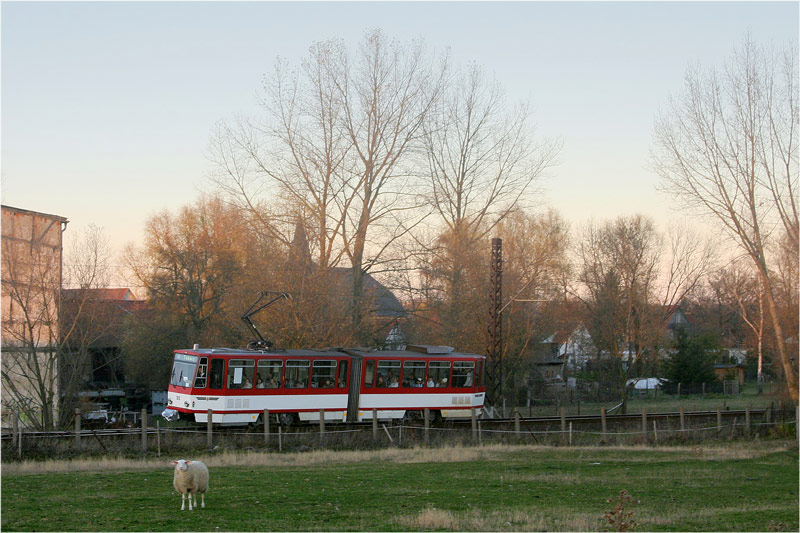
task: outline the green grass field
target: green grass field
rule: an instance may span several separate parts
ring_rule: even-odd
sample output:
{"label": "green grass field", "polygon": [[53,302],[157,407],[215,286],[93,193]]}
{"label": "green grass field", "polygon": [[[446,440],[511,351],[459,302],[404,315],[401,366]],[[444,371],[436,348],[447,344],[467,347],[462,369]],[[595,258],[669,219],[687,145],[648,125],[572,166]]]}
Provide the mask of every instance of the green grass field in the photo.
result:
{"label": "green grass field", "polygon": [[211,485],[204,509],[180,512],[180,497],[172,489],[172,469],[167,458],[160,462],[121,460],[7,464],[2,472],[2,527],[3,531],[349,531],[470,530],[474,531],[609,530],[604,514],[615,506],[611,500],[626,489],[639,503],[629,508],[638,530],[661,531],[675,530],[736,531],[798,530],[798,449],[795,441],[773,441],[728,442],[702,447],[661,447],[573,448],[493,446],[433,449],[393,449],[365,452],[315,452],[292,454],[220,454],[201,458],[211,467]]}

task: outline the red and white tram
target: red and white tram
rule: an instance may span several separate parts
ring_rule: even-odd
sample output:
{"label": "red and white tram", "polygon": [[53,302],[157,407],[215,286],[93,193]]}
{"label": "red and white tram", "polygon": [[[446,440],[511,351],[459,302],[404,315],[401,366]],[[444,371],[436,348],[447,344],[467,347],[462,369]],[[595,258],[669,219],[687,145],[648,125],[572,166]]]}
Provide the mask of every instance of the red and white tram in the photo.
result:
{"label": "red and white tram", "polygon": [[261,423],[265,408],[283,424],[320,421],[320,410],[324,410],[326,420],[341,422],[371,420],[375,408],[379,419],[396,419],[412,416],[422,417],[426,407],[432,420],[440,418],[469,417],[472,408],[479,409],[484,405],[485,389],[483,382],[484,356],[457,352],[446,346],[410,345],[404,351],[376,351],[360,349],[298,350],[239,350],[224,348],[180,350],[174,352],[174,362],[168,392],[168,417],[176,411],[183,417],[193,417],[196,422],[207,423],[209,408],[213,413],[212,422],[227,425]]}

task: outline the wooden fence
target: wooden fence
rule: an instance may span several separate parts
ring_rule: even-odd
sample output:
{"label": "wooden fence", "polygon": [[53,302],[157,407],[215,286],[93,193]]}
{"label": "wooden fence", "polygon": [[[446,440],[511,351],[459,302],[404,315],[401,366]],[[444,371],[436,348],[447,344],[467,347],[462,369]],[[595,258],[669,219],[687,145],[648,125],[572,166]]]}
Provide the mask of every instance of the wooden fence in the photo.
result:
{"label": "wooden fence", "polygon": [[[212,425],[179,427],[172,425],[163,427],[159,418],[150,416],[143,410],[138,417],[139,427],[117,428],[86,428],[80,412],[76,411],[72,431],[40,432],[25,431],[17,425],[2,434],[2,461],[44,457],[67,457],[96,454],[131,454],[162,455],[202,449],[258,449],[268,451],[302,450],[323,448],[344,449],[387,446],[407,446],[482,443],[486,442],[529,443],[565,445],[595,445],[623,443],[660,443],[728,438],[744,438],[774,434],[783,436],[796,435],[799,410],[761,409],[757,410],[727,411],[718,408],[714,411],[686,412],[682,407],[678,413],[649,413],[643,408],[640,414],[608,415],[603,408],[597,415],[567,416],[563,408],[557,417],[523,418],[518,410],[513,417],[504,419],[484,419],[473,409],[470,418],[459,423],[448,423],[432,426],[427,416],[415,424],[379,420],[375,415],[367,424],[326,424],[322,410],[319,424],[285,428],[274,423],[248,429],[221,429]],[[263,420],[269,420],[270,411],[265,411]]]}

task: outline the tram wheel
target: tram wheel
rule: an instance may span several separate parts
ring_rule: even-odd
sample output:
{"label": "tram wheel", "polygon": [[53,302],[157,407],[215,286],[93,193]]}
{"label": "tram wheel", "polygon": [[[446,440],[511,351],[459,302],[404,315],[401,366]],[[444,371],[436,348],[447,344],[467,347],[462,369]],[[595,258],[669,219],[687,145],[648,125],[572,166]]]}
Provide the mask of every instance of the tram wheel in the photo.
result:
{"label": "tram wheel", "polygon": [[297,420],[297,415],[294,413],[280,413],[278,416],[279,423],[285,427],[291,426],[295,424]]}

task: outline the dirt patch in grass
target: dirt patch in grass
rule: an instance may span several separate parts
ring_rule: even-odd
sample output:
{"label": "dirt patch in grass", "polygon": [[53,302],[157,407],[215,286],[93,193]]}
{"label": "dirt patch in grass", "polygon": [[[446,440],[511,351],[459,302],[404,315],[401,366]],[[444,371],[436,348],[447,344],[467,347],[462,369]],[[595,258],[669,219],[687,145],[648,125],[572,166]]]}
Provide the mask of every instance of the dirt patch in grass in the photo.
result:
{"label": "dirt patch in grass", "polygon": [[597,530],[600,525],[598,518],[586,515],[576,515],[553,517],[543,515],[534,511],[508,510],[499,510],[485,511],[478,509],[461,512],[456,512],[428,507],[420,512],[416,516],[400,517],[394,521],[405,529],[429,531],[439,530],[456,531],[584,531]]}

